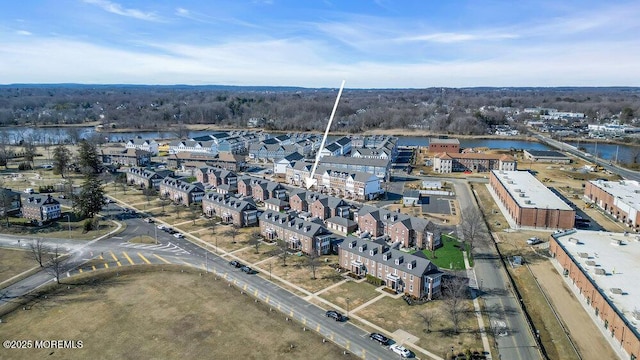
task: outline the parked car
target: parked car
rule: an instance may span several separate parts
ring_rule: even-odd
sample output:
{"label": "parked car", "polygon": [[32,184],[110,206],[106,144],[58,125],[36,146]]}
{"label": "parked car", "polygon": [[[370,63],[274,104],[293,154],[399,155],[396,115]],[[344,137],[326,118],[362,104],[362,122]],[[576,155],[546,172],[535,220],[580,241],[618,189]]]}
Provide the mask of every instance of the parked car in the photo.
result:
{"label": "parked car", "polygon": [[404,358],[408,358],[411,356],[411,352],[407,349],[400,345],[396,344],[392,344],[389,348],[391,350],[395,353],[399,355]]}
{"label": "parked car", "polygon": [[527,244],[530,245],[534,245],[538,244],[542,242],[539,238],[535,237],[534,237],[527,239]]}
{"label": "parked car", "polygon": [[34,194],[34,189],[32,188],[26,188],[24,191],[24,193],[29,194]]}
{"label": "parked car", "polygon": [[234,260],[233,260],[229,262],[229,265],[234,266],[232,267],[239,268],[244,266],[244,265],[238,261]]}
{"label": "parked car", "polygon": [[330,310],[326,312],[326,316],[330,318],[332,318],[336,321],[340,321],[340,322],[345,320],[345,317],[340,313],[336,311]]}
{"label": "parked car", "polygon": [[179,238],[184,238],[184,235],[183,234],[179,232],[175,232],[173,235],[174,237]]}
{"label": "parked car", "polygon": [[157,224],[157,229],[161,230],[165,230],[165,226],[161,224],[159,224],[158,226]]}
{"label": "parked car", "polygon": [[148,223],[154,223],[154,220],[151,218],[145,218],[144,221]]}
{"label": "parked car", "polygon": [[251,268],[248,266],[243,266],[240,268],[242,272],[244,272],[248,274],[252,274],[256,272]]}
{"label": "parked car", "polygon": [[387,346],[389,342],[389,338],[379,333],[371,333],[370,335],[370,339],[378,342],[379,344]]}

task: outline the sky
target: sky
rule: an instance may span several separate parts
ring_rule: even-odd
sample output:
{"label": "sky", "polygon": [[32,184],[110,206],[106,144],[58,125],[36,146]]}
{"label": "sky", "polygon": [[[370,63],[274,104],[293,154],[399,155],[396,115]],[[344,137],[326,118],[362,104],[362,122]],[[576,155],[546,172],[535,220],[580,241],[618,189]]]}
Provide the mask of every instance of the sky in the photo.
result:
{"label": "sky", "polygon": [[483,0],[169,0],[20,0],[0,2],[0,83],[161,84],[329,87],[336,88],[345,79],[347,88],[388,88],[554,86],[640,86],[640,0],[561,0],[513,1]]}

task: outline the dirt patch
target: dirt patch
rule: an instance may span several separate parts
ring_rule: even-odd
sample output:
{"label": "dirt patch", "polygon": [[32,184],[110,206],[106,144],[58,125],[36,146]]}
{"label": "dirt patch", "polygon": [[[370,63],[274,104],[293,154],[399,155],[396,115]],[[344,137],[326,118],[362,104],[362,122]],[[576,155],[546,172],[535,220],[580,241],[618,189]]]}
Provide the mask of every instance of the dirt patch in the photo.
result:
{"label": "dirt patch", "polygon": [[548,261],[530,265],[531,269],[552,304],[554,308],[561,317],[563,323],[568,331],[569,335],[574,342],[583,360],[612,359],[618,358],[617,356],[596,326],[561,277],[550,263]]}
{"label": "dirt patch", "polygon": [[325,343],[312,331],[303,332],[298,323],[285,321],[283,316],[253,301],[249,296],[239,296],[237,291],[212,278],[189,274],[163,272],[121,276],[96,284],[78,286],[62,293],[53,294],[46,300],[31,307],[29,311],[19,310],[3,318],[2,331],[3,339],[50,339],[83,340],[83,349],[56,349],[0,350],[0,357],[15,359],[51,358],[68,359],[106,358],[131,359],[148,358],[239,359],[300,359],[311,353],[314,359],[356,359],[350,355],[345,356],[337,346]]}

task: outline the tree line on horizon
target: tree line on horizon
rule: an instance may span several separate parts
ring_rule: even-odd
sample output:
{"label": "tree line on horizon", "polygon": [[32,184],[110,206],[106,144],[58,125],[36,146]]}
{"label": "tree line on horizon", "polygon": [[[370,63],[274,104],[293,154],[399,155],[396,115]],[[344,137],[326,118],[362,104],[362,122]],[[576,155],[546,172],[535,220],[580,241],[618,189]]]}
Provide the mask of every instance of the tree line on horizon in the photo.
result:
{"label": "tree line on horizon", "polygon": [[[323,131],[326,125],[338,92],[334,89],[297,89],[274,91],[239,87],[233,90],[222,90],[206,87],[134,86],[32,86],[2,86],[0,90],[0,126],[34,126],[98,122],[107,128],[123,128],[159,131],[191,124],[209,124],[238,128],[244,128],[255,121],[267,130],[292,131]],[[640,113],[640,88],[474,88],[466,89],[444,88],[421,89],[366,90],[346,89],[341,98],[332,129],[348,133],[359,133],[371,129],[420,129],[438,133],[473,135],[485,134],[493,125],[508,125],[517,128],[527,119],[534,118],[535,114],[521,114],[510,118],[507,113],[486,107],[510,108],[543,107],[563,111],[584,113],[591,122],[613,118],[628,124]]]}

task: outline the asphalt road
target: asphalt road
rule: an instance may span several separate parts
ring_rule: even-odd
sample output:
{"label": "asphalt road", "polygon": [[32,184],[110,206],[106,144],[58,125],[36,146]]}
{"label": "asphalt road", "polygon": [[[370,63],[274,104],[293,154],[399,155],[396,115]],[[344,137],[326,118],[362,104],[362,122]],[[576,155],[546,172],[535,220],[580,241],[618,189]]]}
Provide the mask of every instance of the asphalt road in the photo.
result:
{"label": "asphalt road", "polygon": [[[348,351],[365,359],[377,359],[398,358],[387,347],[383,347],[368,338],[369,334],[347,322],[337,322],[325,316],[325,311],[260,276],[246,274],[228,264],[228,260],[224,259],[185,239],[177,239],[162,231],[158,231],[158,245],[146,244],[130,244],[125,241],[137,235],[149,233],[155,235],[156,224],[150,224],[137,217],[130,217],[122,220],[127,226],[125,230],[114,237],[89,242],[47,238],[33,238],[18,236],[0,236],[0,246],[26,249],[30,241],[41,239],[47,248],[53,248],[58,246],[61,251],[68,252],[69,257],[63,264],[64,274],[77,272],[88,260],[100,256],[112,262],[127,261],[122,258],[116,260],[118,255],[125,251],[132,251],[132,246],[144,259],[155,259],[154,255],[162,254],[162,258],[179,258],[181,264],[213,272],[219,275],[219,281],[226,281],[241,289],[244,295],[239,291],[237,296],[245,296],[249,294],[270,305],[276,310],[301,323],[301,327],[318,332],[328,341],[334,342]],[[35,274],[4,289],[0,305],[21,297],[46,284],[55,281],[53,275],[42,270]],[[113,208],[114,214],[123,212]]]}
{"label": "asphalt road", "polygon": [[631,180],[640,181],[640,172],[635,171],[620,167],[609,163],[609,161],[595,158],[592,154],[588,155],[584,152],[576,149],[569,145],[564,143],[539,134],[534,134],[535,139],[536,138],[541,142],[565,152],[567,152],[583,159],[594,163],[613,173],[617,174],[626,179]]}

